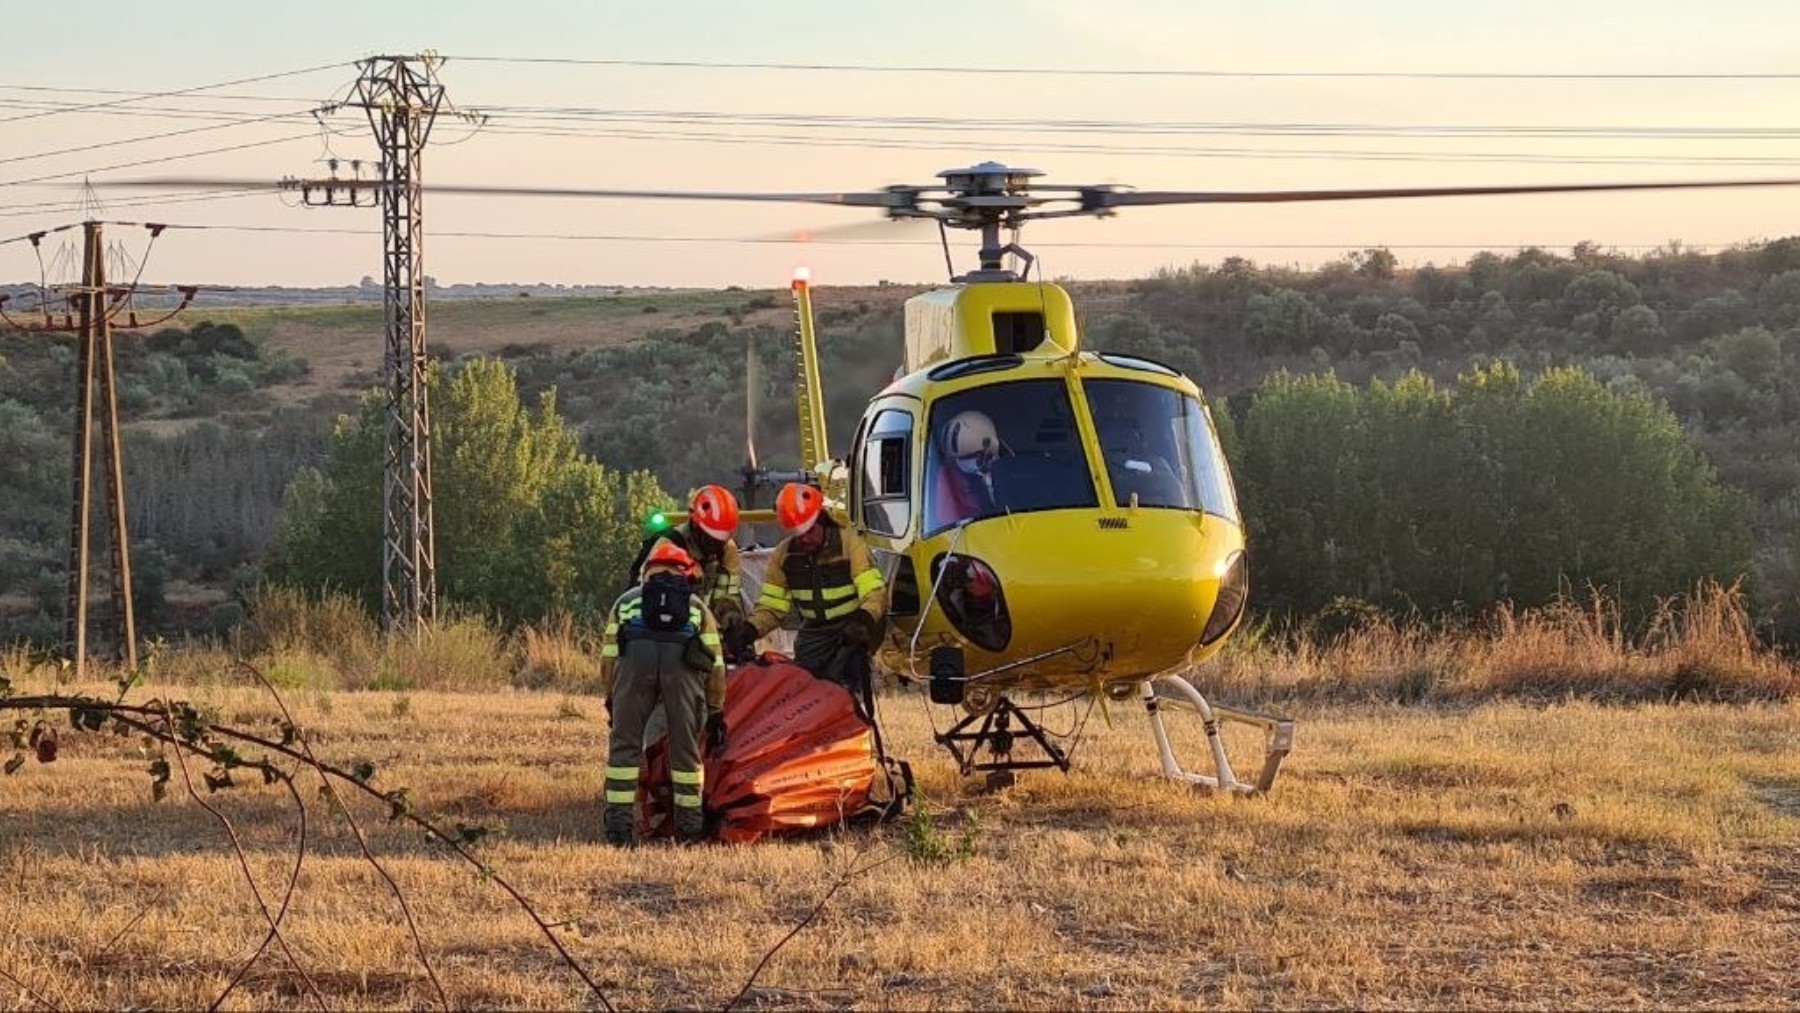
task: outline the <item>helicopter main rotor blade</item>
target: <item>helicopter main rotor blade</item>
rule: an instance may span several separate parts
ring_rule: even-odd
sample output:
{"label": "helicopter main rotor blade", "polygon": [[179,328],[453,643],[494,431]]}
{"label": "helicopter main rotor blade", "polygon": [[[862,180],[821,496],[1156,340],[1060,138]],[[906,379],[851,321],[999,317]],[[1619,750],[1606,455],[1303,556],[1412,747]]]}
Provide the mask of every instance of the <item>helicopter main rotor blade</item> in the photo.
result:
{"label": "helicopter main rotor blade", "polygon": [[[754,192],[604,189],[599,188],[504,186],[473,184],[439,184],[422,186],[424,193],[439,195],[482,195],[567,198],[697,200],[819,204],[849,207],[883,208],[903,205],[904,200],[891,191],[845,192]],[[189,189],[240,187],[295,190],[303,184],[297,180],[279,181],[193,177],[174,177],[103,181],[94,183],[95,187],[116,188]],[[392,186],[388,181],[373,179],[336,178],[304,181],[311,185],[342,190],[381,190]]]}
{"label": "helicopter main rotor blade", "polygon": [[1084,206],[1094,208],[1197,204],[1319,202],[1404,198],[1621,191],[1640,191],[1800,186],[1800,179],[1517,185],[1359,189],[1256,191],[1127,191],[1096,189],[1084,195]]}
{"label": "helicopter main rotor blade", "polygon": [[847,242],[881,240],[895,240],[904,241],[909,237],[916,238],[924,229],[935,228],[935,220],[925,217],[903,217],[899,218],[878,218],[831,226],[799,228],[782,232],[760,234],[744,238],[760,242],[789,242],[800,244],[815,242]]}

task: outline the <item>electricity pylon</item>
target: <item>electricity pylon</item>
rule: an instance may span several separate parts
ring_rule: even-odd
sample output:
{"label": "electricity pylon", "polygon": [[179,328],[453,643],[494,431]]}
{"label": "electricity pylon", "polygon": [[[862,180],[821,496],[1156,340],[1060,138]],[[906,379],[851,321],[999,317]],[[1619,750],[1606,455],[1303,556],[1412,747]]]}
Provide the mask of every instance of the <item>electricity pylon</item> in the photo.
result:
{"label": "electricity pylon", "polygon": [[382,612],[385,629],[415,638],[436,615],[435,551],[423,267],[422,153],[445,92],[435,77],[435,57],[381,56],[362,61],[355,100],[344,104],[365,110],[380,151],[380,180],[305,180],[295,183],[307,205],[365,206],[358,196],[372,189],[378,192],[383,218],[385,441],[383,488]]}

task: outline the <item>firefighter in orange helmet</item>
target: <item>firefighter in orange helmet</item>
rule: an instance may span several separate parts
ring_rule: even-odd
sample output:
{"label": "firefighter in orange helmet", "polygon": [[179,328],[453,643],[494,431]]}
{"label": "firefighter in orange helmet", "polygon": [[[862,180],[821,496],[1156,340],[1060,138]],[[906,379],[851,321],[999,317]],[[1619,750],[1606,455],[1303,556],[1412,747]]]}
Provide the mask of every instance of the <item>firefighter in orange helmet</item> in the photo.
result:
{"label": "firefighter in orange helmet", "polygon": [[853,531],[836,523],[825,510],[823,492],[809,484],[790,483],[780,491],[776,504],[777,519],[787,535],[771,555],[758,603],[749,620],[756,637],[768,634],[797,612],[801,621],[795,644],[795,662],[817,676],[840,682],[855,693],[867,692],[872,652],[885,610],[883,578],[863,540]]}
{"label": "firefighter in orange helmet", "polygon": [[711,752],[724,748],[726,732],[724,718],[725,665],[718,625],[690,582],[695,565],[687,551],[666,541],[648,553],[642,585],[626,592],[611,609],[603,634],[600,678],[611,720],[604,793],[603,830],[608,843],[625,847],[637,843],[636,805],[646,726],[659,704],[666,713],[675,832],[684,841],[704,837],[702,740]]}
{"label": "firefighter in orange helmet", "polygon": [[741,558],[735,535],[739,520],[739,506],[732,493],[720,485],[707,485],[695,491],[690,498],[686,522],[649,534],[632,568],[633,579],[639,579],[648,556],[658,544],[671,543],[687,551],[698,566],[699,577],[697,590],[727,636],[727,644],[741,641],[739,627],[745,622],[741,599]]}

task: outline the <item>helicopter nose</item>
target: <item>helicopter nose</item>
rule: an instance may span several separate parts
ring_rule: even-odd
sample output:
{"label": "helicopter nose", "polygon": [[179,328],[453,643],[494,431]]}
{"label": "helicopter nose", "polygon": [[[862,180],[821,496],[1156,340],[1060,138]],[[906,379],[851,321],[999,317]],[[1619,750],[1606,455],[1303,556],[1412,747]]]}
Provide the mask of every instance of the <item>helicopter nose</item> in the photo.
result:
{"label": "helicopter nose", "polygon": [[[991,599],[1002,602],[1009,635],[1004,646],[982,643],[961,630],[975,645],[1000,656],[985,659],[996,665],[1070,647],[1066,655],[1039,666],[1046,672],[1081,670],[1105,679],[1147,676],[1183,664],[1206,638],[1205,654],[1216,648],[1241,610],[1244,571],[1242,530],[1223,518],[1180,511],[1141,510],[1125,517],[1070,513],[1020,517],[972,526],[959,553],[980,561],[997,583]],[[1216,609],[1231,613],[1214,624]]]}

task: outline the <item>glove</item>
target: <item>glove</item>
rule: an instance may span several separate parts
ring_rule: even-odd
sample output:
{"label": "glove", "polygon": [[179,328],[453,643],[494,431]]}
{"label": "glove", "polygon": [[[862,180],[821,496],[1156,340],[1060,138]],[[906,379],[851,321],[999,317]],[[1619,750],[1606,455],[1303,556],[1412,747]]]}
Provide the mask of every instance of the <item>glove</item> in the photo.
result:
{"label": "glove", "polygon": [[727,730],[722,712],[712,712],[707,718],[704,727],[704,739],[708,752],[715,754],[723,750],[726,744]]}
{"label": "glove", "polygon": [[867,647],[874,641],[876,629],[876,621],[866,612],[859,610],[850,615],[845,621],[842,633],[845,642],[856,647]]}
{"label": "glove", "polygon": [[728,659],[741,663],[751,660],[755,654],[755,645],[758,638],[754,626],[746,620],[738,620],[727,628],[722,639],[727,652]]}

